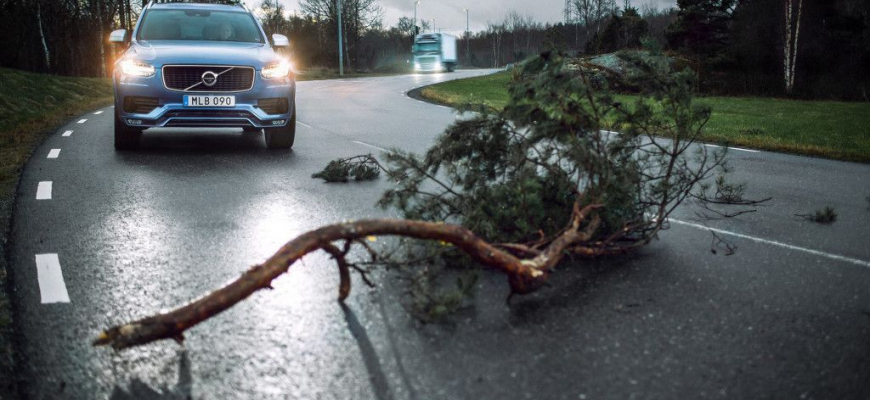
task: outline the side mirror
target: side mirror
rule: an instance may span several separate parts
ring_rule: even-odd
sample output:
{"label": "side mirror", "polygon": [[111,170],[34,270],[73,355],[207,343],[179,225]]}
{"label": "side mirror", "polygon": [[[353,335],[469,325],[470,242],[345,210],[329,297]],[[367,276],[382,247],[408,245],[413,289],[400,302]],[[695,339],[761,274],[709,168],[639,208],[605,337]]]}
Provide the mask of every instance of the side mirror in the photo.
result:
{"label": "side mirror", "polygon": [[289,40],[286,36],[278,34],[274,34],[272,35],[273,45],[276,47],[288,47],[290,46],[290,42]]}
{"label": "side mirror", "polygon": [[117,43],[122,44],[127,42],[127,31],[124,29],[120,29],[112,32],[111,33],[109,37],[109,41],[113,43]]}

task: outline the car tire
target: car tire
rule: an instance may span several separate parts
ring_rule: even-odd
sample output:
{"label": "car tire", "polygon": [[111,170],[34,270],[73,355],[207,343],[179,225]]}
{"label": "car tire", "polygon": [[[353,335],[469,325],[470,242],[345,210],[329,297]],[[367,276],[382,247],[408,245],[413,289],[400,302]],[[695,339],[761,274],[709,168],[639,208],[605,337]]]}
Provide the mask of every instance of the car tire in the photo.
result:
{"label": "car tire", "polygon": [[114,146],[116,150],[136,150],[139,146],[139,141],[142,135],[142,129],[127,126],[120,118],[116,111],[114,122]]}
{"label": "car tire", "polygon": [[286,126],[278,128],[268,128],[264,129],[264,133],[266,144],[269,149],[291,149],[295,141],[296,125],[296,109],[294,104],[294,106],[292,117]]}

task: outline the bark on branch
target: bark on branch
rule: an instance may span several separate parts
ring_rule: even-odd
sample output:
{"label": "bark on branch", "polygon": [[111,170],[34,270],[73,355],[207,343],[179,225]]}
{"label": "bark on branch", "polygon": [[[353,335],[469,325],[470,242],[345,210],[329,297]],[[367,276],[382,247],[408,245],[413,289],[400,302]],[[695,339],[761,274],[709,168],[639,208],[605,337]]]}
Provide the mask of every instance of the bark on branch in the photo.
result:
{"label": "bark on branch", "polygon": [[[262,264],[252,267],[236,280],[192,302],[171,311],[161,313],[102,331],[94,342],[95,346],[109,345],[116,349],[122,349],[163,339],[174,339],[181,342],[185,331],[213,316],[226,310],[261,289],[271,289],[271,282],[282,274],[287,272],[292,265],[306,255],[318,250],[324,250],[337,261],[341,275],[341,284],[339,290],[339,299],[343,300],[350,291],[349,266],[345,258],[349,249],[349,244],[371,236],[400,236],[418,239],[443,241],[456,246],[480,264],[494,269],[507,275],[512,294],[526,294],[542,286],[548,278],[550,269],[559,262],[570,246],[589,239],[600,224],[598,217],[594,216],[581,228],[589,213],[600,206],[591,205],[581,209],[576,205],[569,227],[564,232],[532,259],[521,259],[483,240],[467,229],[457,225],[407,220],[382,219],[366,220],[330,225],[305,233],[284,245],[279,251]],[[343,251],[332,243],[338,241],[346,241]]]}

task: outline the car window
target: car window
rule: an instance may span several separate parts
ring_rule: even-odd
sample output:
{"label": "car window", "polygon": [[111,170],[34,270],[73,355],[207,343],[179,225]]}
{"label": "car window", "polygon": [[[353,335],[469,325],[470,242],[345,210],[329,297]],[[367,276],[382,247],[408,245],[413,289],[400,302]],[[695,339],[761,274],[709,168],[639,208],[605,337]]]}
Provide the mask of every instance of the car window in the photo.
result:
{"label": "car window", "polygon": [[144,16],[137,35],[137,40],[175,40],[240,42],[263,43],[263,39],[253,17],[249,13],[199,10],[148,10]]}

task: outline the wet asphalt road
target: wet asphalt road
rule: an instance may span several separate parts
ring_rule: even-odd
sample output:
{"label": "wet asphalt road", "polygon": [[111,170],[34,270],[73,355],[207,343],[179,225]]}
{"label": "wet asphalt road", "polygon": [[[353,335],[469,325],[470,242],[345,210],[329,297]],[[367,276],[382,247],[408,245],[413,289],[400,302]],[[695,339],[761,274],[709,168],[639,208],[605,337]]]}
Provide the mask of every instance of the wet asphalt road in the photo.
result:
{"label": "wet asphalt road", "polygon": [[[119,352],[88,345],[101,328],[186,302],[234,278],[299,233],[331,222],[389,214],[373,207],[386,182],[328,185],[309,177],[331,159],[394,147],[422,152],[455,116],[451,110],[413,100],[403,95],[409,88],[485,71],[439,75],[299,83],[297,140],[293,151],[268,151],[261,137],[233,131],[148,131],[141,152],[116,153],[111,146],[112,109],[86,115],[61,128],[38,149],[23,173],[16,200],[10,259],[24,397],[32,399],[573,399],[636,398],[870,399],[870,202],[870,166],[768,153],[730,152],[736,178],[749,183],[748,196],[774,196],[770,205],[734,220],[699,221],[691,206],[679,211],[671,230],[640,253],[603,262],[578,261],[562,268],[549,288],[505,306],[506,284],[500,275],[484,274],[472,308],[461,313],[452,325],[421,325],[400,306],[401,290],[385,278],[374,292],[357,283],[345,308],[336,303],[338,273],[324,255],[311,256],[276,282],[274,291],[259,294],[189,332],[184,347],[168,341]],[[42,304],[35,255],[57,254],[70,302]],[[841,216],[834,225],[813,225],[793,215],[832,205]],[[710,253],[711,232],[689,224],[709,225],[739,248],[733,256]],[[35,200],[41,181],[52,181],[52,200]],[[47,158],[52,149],[62,149],[56,158]]]}

